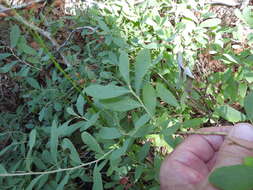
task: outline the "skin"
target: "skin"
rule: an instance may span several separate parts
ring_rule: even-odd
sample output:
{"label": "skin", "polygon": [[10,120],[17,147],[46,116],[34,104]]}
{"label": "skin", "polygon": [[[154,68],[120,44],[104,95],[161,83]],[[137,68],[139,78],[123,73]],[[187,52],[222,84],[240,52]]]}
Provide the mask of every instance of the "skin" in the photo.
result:
{"label": "skin", "polygon": [[[165,159],[161,167],[160,176],[161,190],[219,190],[208,183],[208,175],[212,172],[214,168],[231,165],[241,164],[244,157],[253,156],[253,133],[253,126],[246,124],[238,124],[234,127],[230,126],[226,127],[216,127],[203,129],[200,131],[213,132],[224,132],[228,133],[227,137],[215,135],[192,135],[188,137]],[[239,139],[240,134],[243,137]]]}

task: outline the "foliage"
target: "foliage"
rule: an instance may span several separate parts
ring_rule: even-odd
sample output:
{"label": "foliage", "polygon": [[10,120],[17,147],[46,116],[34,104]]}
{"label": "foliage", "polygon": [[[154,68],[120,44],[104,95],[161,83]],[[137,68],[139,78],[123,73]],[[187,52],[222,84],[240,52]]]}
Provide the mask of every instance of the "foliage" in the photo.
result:
{"label": "foliage", "polygon": [[[196,1],[147,1],[136,5],[130,1],[108,1],[83,11],[74,16],[62,17],[54,21],[46,11],[43,15],[35,16],[21,12],[25,18],[52,33],[54,37],[65,34],[66,26],[70,30],[87,25],[96,28],[96,33],[90,34],[86,29],[80,32],[62,49],[71,65],[64,65],[61,59],[51,43],[34,31],[11,18],[7,19],[10,24],[10,42],[1,43],[0,64],[0,73],[13,79],[20,89],[18,98],[24,103],[18,105],[14,113],[6,108],[0,114],[1,132],[0,173],[30,172],[49,171],[62,168],[69,168],[90,162],[89,166],[52,174],[30,175],[19,177],[1,177],[0,184],[2,189],[78,189],[82,188],[98,190],[107,189],[121,190],[126,189],[159,189],[159,168],[164,156],[159,149],[164,146],[169,152],[181,141],[181,137],[175,135],[175,131],[212,125],[224,121],[235,122],[252,120],[252,108],[248,106],[252,99],[252,75],[251,71],[253,54],[249,47],[237,54],[233,48],[233,42],[241,40],[237,38],[241,27],[251,23],[249,16],[242,16],[246,21],[231,29],[221,25],[221,20],[214,14],[210,13],[207,5]],[[207,67],[208,75],[194,70],[198,65],[197,61],[200,54],[210,53],[212,60],[216,60],[226,69],[216,72]],[[249,15],[247,9],[241,15]],[[227,38],[223,36],[233,36],[233,38]],[[54,64],[55,60],[59,67]],[[195,79],[191,78],[194,73]],[[96,163],[92,162],[99,159]]]}

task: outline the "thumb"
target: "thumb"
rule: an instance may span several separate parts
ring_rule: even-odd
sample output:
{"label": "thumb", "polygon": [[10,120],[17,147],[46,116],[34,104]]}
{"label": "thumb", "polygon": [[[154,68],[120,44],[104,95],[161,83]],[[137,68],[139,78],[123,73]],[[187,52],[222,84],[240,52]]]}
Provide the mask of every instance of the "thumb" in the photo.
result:
{"label": "thumb", "polygon": [[241,164],[242,163],[244,158],[249,156],[253,156],[253,126],[249,124],[243,123],[234,126],[229,133],[219,151],[217,155],[216,163],[214,166],[214,168],[225,166]]}
{"label": "thumb", "polygon": [[[249,156],[253,157],[253,126],[249,124],[243,123],[235,125],[232,129],[231,129],[229,133],[217,154],[216,161],[214,166],[213,169],[225,166],[235,165],[242,164],[244,158]],[[216,188],[211,185],[208,181],[208,177],[207,179],[203,181],[204,182],[200,184],[199,189],[212,190],[217,190]]]}

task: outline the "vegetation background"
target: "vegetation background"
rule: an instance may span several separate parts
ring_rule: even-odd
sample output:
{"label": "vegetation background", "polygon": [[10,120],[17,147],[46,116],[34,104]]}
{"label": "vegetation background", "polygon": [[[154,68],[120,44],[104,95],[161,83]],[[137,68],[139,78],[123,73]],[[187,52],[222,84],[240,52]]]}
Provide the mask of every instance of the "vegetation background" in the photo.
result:
{"label": "vegetation background", "polygon": [[[218,126],[244,121],[253,122],[253,70],[253,14],[251,1],[235,2],[229,1],[225,3],[200,0],[152,0],[136,1],[132,0],[82,1],[45,1],[41,0],[35,2],[8,2],[0,1],[0,189],[37,189],[50,190],[75,189],[154,190],[159,189],[159,171],[160,165],[166,154],[172,151],[184,137],[177,132],[211,126]],[[246,176],[252,176],[252,159],[248,158],[245,163],[248,167],[245,175],[231,181],[240,169],[222,170],[227,179],[220,181],[221,177],[213,177],[211,182],[225,190],[234,190],[234,183],[243,185],[235,190],[251,190],[253,184],[244,187]]]}

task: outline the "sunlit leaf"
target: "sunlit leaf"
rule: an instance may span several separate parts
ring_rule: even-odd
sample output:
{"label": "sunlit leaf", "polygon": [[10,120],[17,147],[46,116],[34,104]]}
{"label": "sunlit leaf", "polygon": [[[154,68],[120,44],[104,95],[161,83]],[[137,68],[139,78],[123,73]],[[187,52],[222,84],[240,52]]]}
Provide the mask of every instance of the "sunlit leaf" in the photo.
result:
{"label": "sunlit leaf", "polygon": [[204,21],[200,24],[200,27],[204,27],[202,28],[207,27],[213,27],[217,26],[221,23],[221,19],[217,18],[212,18],[214,19],[208,19]]}
{"label": "sunlit leaf", "polygon": [[233,108],[228,105],[223,105],[225,106],[220,106],[215,110],[219,116],[225,119],[230,122],[235,122],[244,121],[246,120],[246,116],[242,113]]}
{"label": "sunlit leaf", "polygon": [[253,188],[253,167],[246,166],[242,165],[234,165],[236,166],[231,166],[219,168],[214,170],[211,175],[210,174],[209,180],[214,186],[222,190],[252,190]]}

